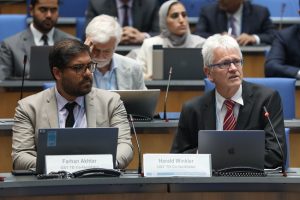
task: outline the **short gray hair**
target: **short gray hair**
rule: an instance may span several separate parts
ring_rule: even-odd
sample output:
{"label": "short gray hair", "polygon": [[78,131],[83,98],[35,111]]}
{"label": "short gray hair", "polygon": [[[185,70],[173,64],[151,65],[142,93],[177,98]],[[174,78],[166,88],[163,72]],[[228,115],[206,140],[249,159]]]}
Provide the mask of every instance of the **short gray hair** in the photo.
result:
{"label": "short gray hair", "polygon": [[236,49],[239,53],[241,58],[242,58],[242,54],[239,45],[236,40],[232,37],[228,35],[214,34],[216,35],[211,36],[208,38],[206,40],[202,48],[202,54],[203,58],[204,66],[209,66],[207,65],[213,64],[214,56],[214,51],[216,48],[231,49]]}
{"label": "short gray hair", "polygon": [[114,17],[107,15],[102,14],[93,18],[87,26],[86,29],[86,36],[91,38],[92,42],[104,43],[108,42],[111,38],[116,38],[116,46],[118,45],[121,39],[122,31],[122,29],[120,25]]}

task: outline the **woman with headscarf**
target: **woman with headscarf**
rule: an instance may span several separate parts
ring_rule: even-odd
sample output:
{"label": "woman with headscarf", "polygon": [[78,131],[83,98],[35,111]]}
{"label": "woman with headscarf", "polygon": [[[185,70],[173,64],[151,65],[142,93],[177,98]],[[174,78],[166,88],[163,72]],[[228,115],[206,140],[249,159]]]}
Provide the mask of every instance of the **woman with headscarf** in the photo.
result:
{"label": "woman with headscarf", "polygon": [[191,34],[190,32],[188,20],[185,8],[183,4],[176,0],[169,0],[162,4],[159,11],[159,15],[160,35],[146,39],[143,43],[137,57],[137,59],[143,67],[144,73],[144,79],[148,80],[152,78],[153,70],[152,61],[153,49],[153,45],[162,45],[163,47],[174,48],[201,48],[205,40],[205,39],[199,36]]}

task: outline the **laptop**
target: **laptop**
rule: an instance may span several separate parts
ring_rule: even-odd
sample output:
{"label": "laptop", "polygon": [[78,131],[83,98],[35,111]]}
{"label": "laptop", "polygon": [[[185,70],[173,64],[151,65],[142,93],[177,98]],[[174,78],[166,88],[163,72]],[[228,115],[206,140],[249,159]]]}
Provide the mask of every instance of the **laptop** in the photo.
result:
{"label": "laptop", "polygon": [[32,46],[31,49],[30,60],[29,79],[32,80],[54,80],[50,70],[49,61],[49,53],[52,47],[53,46]]}
{"label": "laptop", "polygon": [[121,99],[123,102],[128,115],[131,114],[134,119],[134,120],[143,121],[149,121],[153,119],[158,101],[160,94],[160,89],[150,89],[148,90],[114,90],[111,92],[115,92],[119,94]]}
{"label": "laptop", "polygon": [[118,127],[100,127],[98,128],[59,128],[39,129],[38,136],[37,150],[36,173],[39,174],[45,174],[45,155],[69,155],[92,154],[112,154],[113,160],[113,165],[115,169],[118,134]]}
{"label": "laptop", "polygon": [[236,130],[228,131],[206,130],[200,130],[198,133],[198,154],[211,154],[212,164],[212,169],[216,171],[227,168],[237,167],[241,167],[254,168],[264,170],[265,141],[265,134],[264,130]]}
{"label": "laptop", "polygon": [[[159,59],[159,57],[156,51],[159,51],[159,49],[154,49],[153,56],[158,57],[158,60],[153,60],[153,79],[159,79],[168,80],[169,76],[170,67],[172,67],[172,71],[171,80],[201,80],[205,78],[205,75],[203,71],[203,60],[201,50],[201,48],[162,48],[162,58]],[[163,64],[160,67],[159,60]],[[152,58],[155,59],[157,58]]]}

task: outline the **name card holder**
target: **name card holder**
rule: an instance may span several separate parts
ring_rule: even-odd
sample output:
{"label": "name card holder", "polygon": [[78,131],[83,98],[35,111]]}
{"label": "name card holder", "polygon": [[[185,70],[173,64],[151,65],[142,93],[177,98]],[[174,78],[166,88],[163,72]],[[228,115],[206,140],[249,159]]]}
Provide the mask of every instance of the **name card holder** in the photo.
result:
{"label": "name card holder", "polygon": [[144,177],[175,177],[179,176],[184,177],[182,176],[191,177],[212,177],[211,158],[211,154],[143,154],[144,172]]}
{"label": "name card holder", "polygon": [[45,167],[46,165],[46,173],[48,174],[51,172],[66,171],[72,173],[80,170],[94,168],[98,168],[113,169],[113,159],[111,154],[89,154],[87,155],[46,155],[45,162],[46,162]]}

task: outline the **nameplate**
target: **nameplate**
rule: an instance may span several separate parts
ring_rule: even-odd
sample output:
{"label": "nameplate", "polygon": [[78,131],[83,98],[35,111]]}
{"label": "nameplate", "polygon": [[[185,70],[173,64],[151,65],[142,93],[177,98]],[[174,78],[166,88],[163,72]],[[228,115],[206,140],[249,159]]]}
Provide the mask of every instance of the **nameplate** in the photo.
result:
{"label": "nameplate", "polygon": [[177,176],[198,177],[212,177],[211,162],[211,154],[144,154],[143,156],[144,172],[144,176],[149,177],[172,177]]}
{"label": "nameplate", "polygon": [[51,172],[66,171],[72,173],[76,171],[85,169],[94,168],[102,168],[113,169],[113,162],[112,155],[110,154],[90,154],[88,155],[46,155],[45,161],[46,163],[46,172],[47,174]]}

